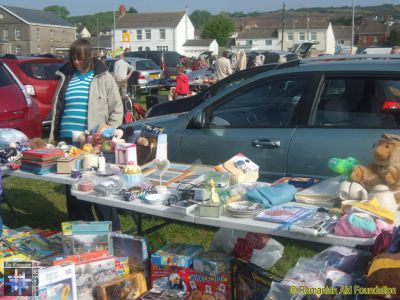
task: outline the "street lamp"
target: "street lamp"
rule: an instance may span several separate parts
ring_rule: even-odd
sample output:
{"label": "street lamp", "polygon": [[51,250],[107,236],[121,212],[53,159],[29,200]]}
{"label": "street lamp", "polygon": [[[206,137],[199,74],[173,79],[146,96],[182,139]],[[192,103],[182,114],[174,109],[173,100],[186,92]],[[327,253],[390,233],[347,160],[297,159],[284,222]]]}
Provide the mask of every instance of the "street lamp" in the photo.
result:
{"label": "street lamp", "polygon": [[294,51],[295,45],[294,33],[295,23],[299,22],[296,20],[292,20],[292,34],[293,48]]}
{"label": "street lamp", "polygon": [[115,32],[116,28],[116,17],[115,13],[116,1],[114,0],[113,3],[113,43],[112,48],[113,46],[113,51],[115,51],[116,47],[116,36]]}
{"label": "street lamp", "polygon": [[355,11],[355,0],[353,0],[352,13],[352,26],[351,43],[351,49],[350,54],[353,54],[354,40],[354,27]]}

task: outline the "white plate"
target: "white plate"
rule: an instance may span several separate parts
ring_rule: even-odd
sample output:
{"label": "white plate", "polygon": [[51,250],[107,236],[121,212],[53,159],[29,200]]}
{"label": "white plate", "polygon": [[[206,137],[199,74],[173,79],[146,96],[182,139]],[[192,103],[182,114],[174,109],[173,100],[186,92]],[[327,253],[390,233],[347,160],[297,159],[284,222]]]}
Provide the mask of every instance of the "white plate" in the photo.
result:
{"label": "white plate", "polygon": [[169,195],[169,194],[165,193],[167,194],[148,194],[145,196],[145,200],[149,203],[152,204],[162,204],[168,199]]}

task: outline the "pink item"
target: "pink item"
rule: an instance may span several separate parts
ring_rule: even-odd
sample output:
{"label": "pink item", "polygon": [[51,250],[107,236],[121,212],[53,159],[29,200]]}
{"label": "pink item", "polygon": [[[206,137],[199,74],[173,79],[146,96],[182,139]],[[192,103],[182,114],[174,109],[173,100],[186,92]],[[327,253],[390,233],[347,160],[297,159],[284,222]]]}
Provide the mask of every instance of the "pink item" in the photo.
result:
{"label": "pink item", "polygon": [[359,237],[366,238],[370,238],[374,237],[378,235],[383,231],[393,231],[393,226],[380,219],[373,220],[373,218],[366,214],[356,213],[361,219],[365,218],[365,224],[373,221],[375,225],[372,232],[366,229],[367,226],[362,226],[365,228],[355,226],[349,222],[349,218],[351,215],[347,214],[343,215],[338,222],[335,227],[335,234],[340,236]]}
{"label": "pink item", "polygon": [[81,181],[80,183],[79,181],[78,189],[83,192],[88,192],[92,190],[93,188],[93,183],[90,181]]}

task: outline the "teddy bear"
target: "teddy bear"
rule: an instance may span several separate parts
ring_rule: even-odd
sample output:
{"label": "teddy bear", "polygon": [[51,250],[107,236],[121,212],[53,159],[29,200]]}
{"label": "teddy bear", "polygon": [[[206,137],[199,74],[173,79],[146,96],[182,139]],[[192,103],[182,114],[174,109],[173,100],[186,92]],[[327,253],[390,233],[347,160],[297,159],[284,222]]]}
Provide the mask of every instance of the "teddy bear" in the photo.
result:
{"label": "teddy bear", "polygon": [[363,183],[369,192],[373,186],[380,184],[387,185],[395,194],[396,199],[399,204],[400,200],[400,135],[387,134],[383,134],[373,149],[373,163],[368,166],[358,165],[353,167],[350,177],[352,181]]}

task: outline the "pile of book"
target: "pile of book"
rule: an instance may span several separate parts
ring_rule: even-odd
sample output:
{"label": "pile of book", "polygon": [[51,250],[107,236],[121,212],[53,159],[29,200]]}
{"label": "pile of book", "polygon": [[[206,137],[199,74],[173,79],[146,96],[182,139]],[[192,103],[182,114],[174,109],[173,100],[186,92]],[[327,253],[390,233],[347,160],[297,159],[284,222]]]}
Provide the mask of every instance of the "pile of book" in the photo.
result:
{"label": "pile of book", "polygon": [[64,156],[64,152],[60,149],[56,148],[51,149],[47,148],[42,148],[38,149],[28,150],[22,153],[21,165],[21,169],[23,171],[40,175],[56,172],[57,159],[58,159]]}

